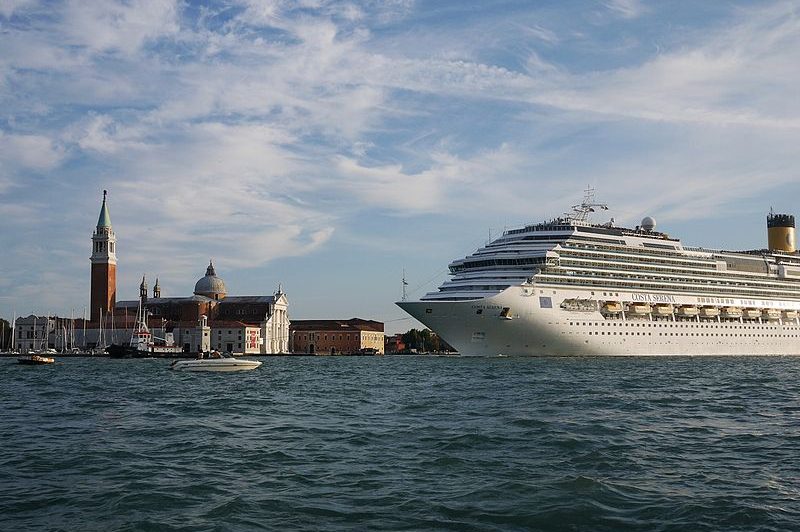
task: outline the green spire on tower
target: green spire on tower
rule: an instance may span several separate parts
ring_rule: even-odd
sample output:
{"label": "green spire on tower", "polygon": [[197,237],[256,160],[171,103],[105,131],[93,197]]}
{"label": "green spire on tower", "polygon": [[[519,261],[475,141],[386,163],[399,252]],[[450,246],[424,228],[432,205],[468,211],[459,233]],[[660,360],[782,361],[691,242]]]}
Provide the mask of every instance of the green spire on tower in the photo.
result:
{"label": "green spire on tower", "polygon": [[103,201],[98,221],[97,228],[111,228],[111,222],[110,217],[106,203],[107,190],[103,190]]}

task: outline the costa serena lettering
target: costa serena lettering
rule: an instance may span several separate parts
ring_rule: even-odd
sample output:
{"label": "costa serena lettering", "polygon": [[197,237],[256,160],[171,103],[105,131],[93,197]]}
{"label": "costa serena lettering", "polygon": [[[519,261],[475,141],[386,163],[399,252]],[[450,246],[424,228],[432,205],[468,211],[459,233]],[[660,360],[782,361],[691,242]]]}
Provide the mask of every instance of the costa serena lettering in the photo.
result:
{"label": "costa serena lettering", "polygon": [[631,297],[633,301],[639,302],[662,303],[675,303],[676,301],[674,296],[665,294],[655,294],[637,293],[633,293]]}

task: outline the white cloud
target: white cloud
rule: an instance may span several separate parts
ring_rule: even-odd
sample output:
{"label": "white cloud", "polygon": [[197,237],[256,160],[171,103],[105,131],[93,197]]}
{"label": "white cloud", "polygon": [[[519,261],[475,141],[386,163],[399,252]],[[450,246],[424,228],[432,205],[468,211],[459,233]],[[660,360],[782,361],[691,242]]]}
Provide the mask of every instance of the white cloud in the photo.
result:
{"label": "white cloud", "polygon": [[179,30],[178,15],[178,3],[174,0],[133,0],[125,2],[112,1],[102,2],[86,2],[78,0],[71,0],[65,6],[63,30],[69,44],[87,47],[92,50],[101,52],[118,51],[125,53],[132,53],[140,49],[145,42],[162,37],[176,34]]}
{"label": "white cloud", "polygon": [[21,11],[36,4],[36,0],[2,0],[0,3],[0,15],[8,19],[14,15],[16,11]]}
{"label": "white cloud", "polygon": [[[796,65],[800,28],[789,4],[774,4],[736,13],[723,24],[678,36],[657,55],[586,48],[608,37],[567,11],[548,19],[544,10],[531,9],[522,16],[494,13],[489,20],[454,16],[434,28],[428,12],[404,25],[415,9],[415,2],[252,1],[203,6],[200,15],[176,2],[69,2],[52,6],[53,13],[1,31],[0,96],[6,121],[0,134],[1,194],[24,195],[19,183],[31,173],[59,182],[69,155],[76,197],[88,187],[110,188],[113,213],[130,279],[154,267],[171,283],[192,276],[211,255],[224,271],[267,263],[276,258],[313,253],[359,216],[386,213],[410,217],[445,212],[447,217],[518,221],[559,213],[590,180],[610,200],[668,218],[698,216],[753,193],[788,183],[796,169],[800,104],[795,95],[800,78]],[[632,29],[646,12],[641,1],[609,0],[601,4]],[[28,7],[5,3],[0,14],[18,14]],[[525,40],[511,51],[505,32]],[[619,217],[635,221],[641,212],[622,212]],[[3,207],[9,218],[26,213]],[[603,68],[589,63],[597,56]]]}
{"label": "white cloud", "polygon": [[556,33],[550,29],[549,29],[538,24],[532,24],[528,25],[516,24],[515,26],[524,33],[548,44],[557,44],[560,40]]}
{"label": "white cloud", "polygon": [[457,204],[467,209],[482,206],[491,210],[497,204],[493,201],[486,202],[488,197],[504,194],[513,179],[508,174],[520,160],[520,155],[504,145],[495,150],[489,150],[468,159],[463,159],[445,151],[438,151],[430,155],[431,164],[427,169],[414,173],[407,172],[399,165],[365,166],[351,157],[341,156],[337,158],[335,181],[327,183],[334,188],[339,188],[348,195],[356,195],[361,201],[362,209],[369,206],[400,213],[436,212],[449,204]]}
{"label": "white cloud", "polygon": [[800,102],[793,96],[800,81],[800,74],[794,66],[796,51],[800,46],[800,20],[790,15],[791,9],[780,3],[776,8],[744,12],[738,23],[729,28],[712,33],[699,45],[664,53],[640,65],[566,79],[546,92],[531,95],[531,100],[570,110],[590,112],[656,121],[795,129],[800,127]]}
{"label": "white cloud", "polygon": [[51,139],[42,135],[29,135],[7,134],[0,130],[0,165],[13,169],[26,169],[38,171],[52,170],[61,164],[65,157],[65,151]]}
{"label": "white cloud", "polygon": [[270,26],[275,26],[279,21],[282,9],[286,3],[284,0],[244,0],[240,2],[244,9],[242,13],[238,18],[240,22],[253,25]]}
{"label": "white cloud", "polygon": [[194,124],[171,130],[172,142],[149,145],[145,150],[119,153],[125,160],[123,173],[108,183],[114,223],[125,228],[118,231],[121,251],[127,246],[136,246],[136,256],[128,258],[126,264],[135,272],[155,267],[153,257],[170,257],[169,261],[159,261],[157,273],[167,280],[183,279],[210,255],[222,266],[230,269],[258,266],[275,259],[309,253],[325,243],[333,233],[332,217],[307,206],[296,203],[285,196],[294,188],[289,176],[307,171],[306,163],[281,146],[294,142],[292,137],[279,129],[263,125],[233,125],[211,122]]}
{"label": "white cloud", "polygon": [[604,0],[603,5],[616,14],[626,19],[634,19],[642,15],[645,9],[640,0]]}
{"label": "white cloud", "polygon": [[141,127],[121,125],[109,116],[92,113],[84,120],[76,124],[65,136],[77,144],[81,149],[93,151],[106,155],[116,154],[123,150],[134,150],[147,148],[147,143],[143,140],[144,131]]}

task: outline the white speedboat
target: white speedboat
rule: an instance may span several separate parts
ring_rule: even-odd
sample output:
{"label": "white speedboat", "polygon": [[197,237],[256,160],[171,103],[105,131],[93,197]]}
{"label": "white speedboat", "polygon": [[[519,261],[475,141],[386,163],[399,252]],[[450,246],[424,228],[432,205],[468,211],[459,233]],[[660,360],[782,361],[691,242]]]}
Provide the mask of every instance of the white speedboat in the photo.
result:
{"label": "white speedboat", "polygon": [[229,355],[213,355],[209,358],[201,358],[189,360],[176,360],[170,365],[171,369],[176,370],[197,372],[200,371],[207,371],[224,372],[250,370],[254,369],[260,366],[262,362],[253,360],[241,359],[237,359]]}
{"label": "white speedboat", "polygon": [[38,365],[53,364],[55,361],[55,359],[51,357],[42,356],[38,354],[32,354],[32,355],[20,357],[18,359],[18,364],[31,365]]}

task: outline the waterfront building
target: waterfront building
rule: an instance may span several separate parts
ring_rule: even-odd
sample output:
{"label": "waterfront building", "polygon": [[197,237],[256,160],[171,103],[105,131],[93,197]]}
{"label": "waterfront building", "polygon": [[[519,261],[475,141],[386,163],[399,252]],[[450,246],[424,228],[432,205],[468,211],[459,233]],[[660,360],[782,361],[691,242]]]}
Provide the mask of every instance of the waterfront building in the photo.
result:
{"label": "waterfront building", "polygon": [[[262,328],[260,324],[249,324],[241,321],[229,320],[218,320],[214,322],[214,328],[212,332],[211,343],[212,348],[222,352],[238,352],[244,354],[260,354],[265,345],[265,339],[262,335]],[[274,353],[284,353],[288,352],[288,346],[282,350],[270,351]]]}
{"label": "waterfront building", "polygon": [[225,283],[216,273],[214,265],[210,262],[203,277],[198,280],[192,296],[184,297],[155,297],[161,295],[161,286],[156,284],[152,298],[148,298],[146,278],[141,281],[139,300],[120,301],[115,308],[116,315],[135,315],[140,302],[147,308],[150,322],[163,323],[164,331],[172,331],[175,343],[194,353],[200,340],[204,346],[206,341],[196,329],[199,322],[206,320],[210,333],[207,341],[210,348],[234,353],[261,354],[287,353],[289,349],[289,334],[288,301],[280,286],[272,296],[228,296]]}
{"label": "waterfront building", "polygon": [[158,278],[153,288],[153,298],[148,297],[147,279],[143,277],[139,287],[139,299],[116,302],[116,236],[112,228],[107,201],[107,192],[104,191],[98,222],[92,236],[90,307],[90,320],[33,316],[16,319],[18,338],[17,349],[24,352],[40,349],[54,348],[60,350],[72,348],[89,349],[127,343],[136,325],[137,310],[140,304],[145,307],[148,327],[156,339],[173,341],[187,352],[207,351],[214,349],[236,353],[259,354],[289,353],[289,335],[288,300],[281,287],[272,295],[250,296],[229,296],[224,282],[216,273],[214,265],[210,262],[203,277],[196,282],[193,295],[186,297],[162,297],[162,288]]}
{"label": "waterfront building", "polygon": [[26,353],[48,349],[55,346],[51,342],[51,332],[54,332],[56,328],[53,318],[45,316],[30,315],[26,317],[20,317],[16,319],[15,346],[13,348],[21,353]]}
{"label": "waterfront building", "polygon": [[365,353],[384,354],[384,324],[377,321],[353,318],[348,320],[293,320],[290,327],[291,347],[293,353],[326,354],[358,354]]}
{"label": "waterfront building", "polygon": [[403,340],[403,334],[398,333],[393,335],[388,335],[385,337],[384,348],[384,353],[387,354],[399,353],[406,350],[406,346]]}
{"label": "waterfront building", "polygon": [[112,344],[114,332],[119,340],[123,337],[122,331],[115,331],[109,322],[110,330],[100,329],[87,329],[85,337],[83,333],[83,320],[54,316],[30,315],[26,317],[18,317],[15,322],[15,337],[13,349],[22,353],[40,352],[49,349],[64,351],[83,346],[86,336],[91,340],[91,347],[104,341]]}

